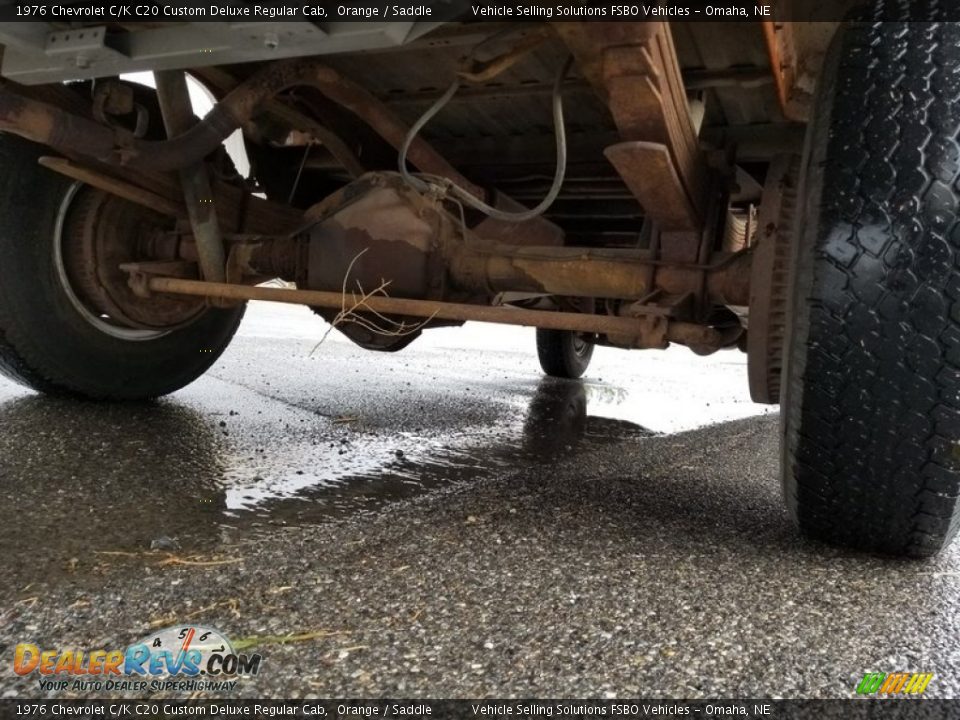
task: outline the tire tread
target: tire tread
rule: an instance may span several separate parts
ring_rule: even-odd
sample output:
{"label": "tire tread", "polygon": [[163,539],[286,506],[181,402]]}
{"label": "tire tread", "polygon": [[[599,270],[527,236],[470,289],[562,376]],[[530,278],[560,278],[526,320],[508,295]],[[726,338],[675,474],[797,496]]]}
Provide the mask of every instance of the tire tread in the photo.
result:
{"label": "tire tread", "polygon": [[[852,23],[843,33],[830,114],[830,133],[823,139],[819,213],[811,259],[797,265],[798,285],[785,408],[785,489],[791,510],[803,530],[821,540],[891,554],[914,556],[933,555],[950,541],[960,526],[960,470],[958,444],[960,377],[956,340],[960,337],[960,306],[956,291],[960,262],[960,137],[960,31],[954,23]],[[899,4],[878,1],[873,11],[890,14]]]}

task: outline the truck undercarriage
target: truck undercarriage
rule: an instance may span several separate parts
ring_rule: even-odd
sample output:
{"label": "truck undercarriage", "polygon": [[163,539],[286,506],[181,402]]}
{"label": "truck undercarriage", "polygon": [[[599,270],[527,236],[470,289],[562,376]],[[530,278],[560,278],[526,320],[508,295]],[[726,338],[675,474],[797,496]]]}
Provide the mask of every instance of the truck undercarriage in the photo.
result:
{"label": "truck undercarriage", "polygon": [[[797,152],[807,98],[791,73],[770,70],[795,43],[789,26],[770,23],[650,23],[468,24],[437,28],[396,48],[226,68],[206,65],[189,70],[220,100],[210,115],[194,125],[181,70],[156,71],[159,106],[170,140],[137,137],[157,120],[124,82],[110,79],[64,86],[5,86],[0,101],[2,127],[58,150],[64,157],[40,160],[47,168],[171,218],[165,233],[154,226],[148,254],[107,246],[91,252],[128,255],[96,309],[133,327],[151,330],[170,326],[168,312],[151,313],[153,291],[235,300],[268,297],[315,306],[364,347],[396,350],[426,326],[485,319],[583,333],[593,342],[650,349],[677,341],[705,353],[738,344],[748,323],[750,274],[766,169],[775,157]],[[238,127],[243,129],[254,167],[252,187],[215,179],[200,165]],[[116,48],[150,43],[128,30],[120,39],[99,29],[94,42],[78,28],[48,39],[117,54]],[[4,61],[6,75],[33,82],[76,74],[77,68],[37,68],[23,51]],[[224,283],[251,285],[274,276],[323,294],[221,287]],[[804,65],[811,68],[829,36],[826,27],[806,34]],[[776,378],[755,382],[757,399],[776,402]],[[418,176],[395,177],[399,153]],[[94,50],[76,65],[101,74]],[[786,177],[767,187],[767,203],[775,204]],[[198,303],[181,302],[183,323],[197,313]],[[748,128],[755,145],[736,151]],[[434,114],[422,128],[413,127],[431,109]],[[761,375],[779,361],[765,357]],[[74,274],[97,273],[95,267],[78,267]],[[78,112],[92,94],[93,106]]]}
{"label": "truck undercarriage", "polygon": [[[750,395],[758,402],[778,403],[788,390],[782,381],[796,310],[790,308],[804,208],[801,187],[812,173],[803,143],[808,124],[821,116],[815,90],[840,23],[698,22],[430,23],[420,21],[324,31],[311,22],[242,24],[244,36],[226,24],[9,24],[0,30],[4,51],[0,89],[0,130],[37,144],[16,146],[61,182],[53,205],[55,273],[72,309],[113,341],[147,341],[185,334],[195,346],[198,322],[218,327],[210,358],[142,391],[17,368],[24,352],[0,366],[36,387],[99,397],[153,396],[191,381],[224,349],[247,299],[307,304],[364,349],[399,351],[426,329],[476,320],[538,327],[544,368],[571,378],[583,373],[593,344],[646,349],[679,343],[702,355],[733,347],[748,353]],[[817,439],[786,463],[815,465],[804,489],[785,483],[801,527],[820,528],[846,491],[819,485],[821,476],[854,472],[829,459],[829,471],[805,456],[830,451]],[[852,538],[837,530],[811,532],[860,546],[922,555],[956,531],[956,520],[936,513],[932,528],[914,524],[886,542],[890,522],[869,522]],[[912,483],[911,498],[929,490],[941,506],[955,507],[956,475],[944,455],[949,435],[933,430],[924,457],[950,477],[946,487]],[[240,129],[252,169],[248,178],[237,172],[221,145]],[[194,118],[187,89],[187,74],[205,87],[217,102],[203,119]],[[122,73],[153,70],[155,91],[128,83]],[[813,283],[845,266],[839,252]],[[830,251],[838,240],[820,227],[820,246]],[[912,59],[890,54],[908,80]],[[939,36],[926,50],[941,68]],[[805,519],[803,504],[820,503],[815,519]],[[929,176],[921,200],[939,191]],[[890,474],[890,462],[863,477]],[[929,516],[922,498],[912,517]],[[840,403],[838,386],[822,402]],[[279,277],[288,287],[262,286]],[[804,347],[826,346],[827,336]]]}

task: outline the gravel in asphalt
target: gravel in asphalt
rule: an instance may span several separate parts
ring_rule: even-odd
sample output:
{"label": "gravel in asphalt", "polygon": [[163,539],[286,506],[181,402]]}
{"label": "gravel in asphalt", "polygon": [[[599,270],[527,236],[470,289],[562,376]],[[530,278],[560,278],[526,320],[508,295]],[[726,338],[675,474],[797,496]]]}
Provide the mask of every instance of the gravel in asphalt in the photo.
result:
{"label": "gravel in asphalt", "polygon": [[[307,359],[309,340],[241,337],[211,375],[161,403],[138,406],[92,405],[40,398],[0,385],[0,544],[6,551],[0,559],[0,696],[43,697],[35,677],[14,677],[10,663],[16,642],[93,649],[123,647],[166,625],[192,623],[217,627],[231,638],[256,643],[264,658],[261,674],[238,683],[236,696],[574,697],[583,696],[728,697],[849,697],[865,671],[933,671],[929,697],[955,697],[959,686],[960,551],[955,547],[933,561],[905,562],[850,553],[798,539],[782,507],[778,477],[778,417],[749,417],[678,433],[656,423],[684,378],[652,375],[661,359],[641,362],[618,378],[611,375],[623,354],[582,383],[540,381],[527,355],[479,354],[472,348],[429,346],[404,358],[359,360],[346,345],[325,346],[323,360]],[[743,370],[720,359],[688,382],[716,386],[710,398],[727,416],[757,412],[727,400],[730,380]],[[677,393],[676,408],[693,412],[692,400]],[[279,643],[276,637],[311,633],[309,640]],[[339,374],[317,366],[341,360]],[[625,403],[645,414],[620,412]]]}

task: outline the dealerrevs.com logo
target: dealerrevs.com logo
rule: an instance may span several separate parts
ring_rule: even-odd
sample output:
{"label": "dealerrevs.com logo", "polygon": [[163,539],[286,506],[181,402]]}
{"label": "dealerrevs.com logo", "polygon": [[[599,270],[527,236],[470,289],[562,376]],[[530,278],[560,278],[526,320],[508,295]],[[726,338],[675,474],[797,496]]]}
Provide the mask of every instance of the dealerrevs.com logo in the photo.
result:
{"label": "dealerrevs.com logo", "polygon": [[241,676],[258,674],[262,658],[260,654],[238,654],[229,640],[217,630],[200,626],[168,627],[121,650],[92,650],[59,649],[41,650],[36,644],[22,643],[16,646],[14,656],[14,672],[21,676],[38,674],[40,689],[47,691],[118,691],[147,692],[170,691],[231,691]]}

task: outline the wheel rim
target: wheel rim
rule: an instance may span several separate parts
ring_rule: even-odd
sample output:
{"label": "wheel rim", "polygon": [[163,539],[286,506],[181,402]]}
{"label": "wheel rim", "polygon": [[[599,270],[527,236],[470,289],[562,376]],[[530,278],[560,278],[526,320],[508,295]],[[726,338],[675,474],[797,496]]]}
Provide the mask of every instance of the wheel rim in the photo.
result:
{"label": "wheel rim", "polygon": [[582,358],[589,352],[590,344],[578,336],[574,336],[572,344],[573,350],[576,356]]}
{"label": "wheel rim", "polygon": [[98,309],[90,306],[82,299],[71,281],[64,257],[64,238],[67,226],[67,218],[79,192],[85,186],[81,183],[74,183],[69,187],[60,204],[55,221],[52,246],[53,258],[58,282],[66,298],[77,313],[91,326],[101,333],[122,341],[139,342],[154,340],[169,334],[170,330],[157,330],[131,327],[121,324]]}

